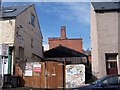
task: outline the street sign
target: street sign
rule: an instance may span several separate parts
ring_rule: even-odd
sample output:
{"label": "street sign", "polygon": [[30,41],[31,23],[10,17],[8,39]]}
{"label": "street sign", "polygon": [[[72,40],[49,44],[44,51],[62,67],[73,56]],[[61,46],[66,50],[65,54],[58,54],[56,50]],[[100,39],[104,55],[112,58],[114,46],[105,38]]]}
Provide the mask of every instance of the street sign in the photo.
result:
{"label": "street sign", "polygon": [[9,45],[5,44],[0,44],[0,55],[3,56],[8,56],[8,53]]}

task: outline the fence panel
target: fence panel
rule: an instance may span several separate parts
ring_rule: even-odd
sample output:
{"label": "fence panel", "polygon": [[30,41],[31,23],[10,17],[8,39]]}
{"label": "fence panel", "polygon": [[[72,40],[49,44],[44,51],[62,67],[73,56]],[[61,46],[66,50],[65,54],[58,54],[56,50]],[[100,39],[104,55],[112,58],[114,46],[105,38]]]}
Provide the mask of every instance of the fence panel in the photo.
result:
{"label": "fence panel", "polygon": [[63,64],[61,62],[49,61],[44,62],[46,63],[46,70],[47,74],[46,81],[47,82],[46,87],[49,88],[62,88],[63,86],[64,80],[63,73],[64,69],[63,71]]}
{"label": "fence panel", "polygon": [[[36,72],[32,71],[32,76],[25,76],[25,74],[23,70],[21,69],[19,65],[16,65],[15,71],[16,69],[15,74],[19,76],[19,83],[20,81],[19,85],[22,86],[24,86],[38,88],[45,88],[45,63],[43,62],[39,62],[40,65],[41,63],[41,72]],[[32,61],[33,65],[34,65],[34,64]]]}

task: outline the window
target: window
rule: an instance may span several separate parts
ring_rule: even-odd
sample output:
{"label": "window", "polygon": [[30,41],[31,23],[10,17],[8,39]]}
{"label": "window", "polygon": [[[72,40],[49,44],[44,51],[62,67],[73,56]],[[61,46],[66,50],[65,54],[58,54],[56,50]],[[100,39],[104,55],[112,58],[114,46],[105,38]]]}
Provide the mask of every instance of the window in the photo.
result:
{"label": "window", "polygon": [[116,68],[117,66],[117,62],[107,62],[108,68]]}
{"label": "window", "polygon": [[31,39],[31,46],[33,49],[33,39]]}
{"label": "window", "polygon": [[35,26],[35,17],[32,13],[31,16],[31,25]]}
{"label": "window", "polygon": [[119,54],[115,53],[107,53],[105,54],[106,58],[106,67],[107,73],[108,75],[113,74],[118,74],[117,61],[117,55]]}
{"label": "window", "polygon": [[117,68],[117,53],[107,53],[106,55],[105,53],[107,66],[108,69],[113,68]]}

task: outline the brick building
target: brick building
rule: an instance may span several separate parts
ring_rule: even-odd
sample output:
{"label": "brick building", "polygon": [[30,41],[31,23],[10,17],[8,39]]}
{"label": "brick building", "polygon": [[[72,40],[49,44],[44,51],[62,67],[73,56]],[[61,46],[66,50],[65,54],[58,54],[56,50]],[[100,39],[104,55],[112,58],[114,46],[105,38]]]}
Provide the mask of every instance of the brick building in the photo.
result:
{"label": "brick building", "polygon": [[67,38],[66,35],[66,27],[65,26],[61,26],[61,33],[60,37],[56,37],[55,39],[55,37],[51,38],[48,38],[49,45],[49,49],[55,48],[55,47],[60,45],[65,46],[69,48],[73,49],[77,51],[82,52],[82,38]]}

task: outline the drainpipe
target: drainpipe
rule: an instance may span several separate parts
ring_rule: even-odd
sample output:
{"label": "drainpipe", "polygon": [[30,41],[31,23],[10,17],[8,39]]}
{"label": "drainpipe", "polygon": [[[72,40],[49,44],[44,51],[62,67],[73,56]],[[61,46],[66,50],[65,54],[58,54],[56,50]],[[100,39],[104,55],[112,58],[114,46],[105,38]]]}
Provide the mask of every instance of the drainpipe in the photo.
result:
{"label": "drainpipe", "polygon": [[11,63],[11,73],[13,76],[14,72],[13,74],[14,70],[14,51],[12,51],[12,55],[10,56],[12,56]]}
{"label": "drainpipe", "polygon": [[120,74],[120,66],[119,55],[117,55],[117,66],[118,74]]}
{"label": "drainpipe", "polygon": [[64,65],[64,88],[66,88],[66,58],[65,56]]}

